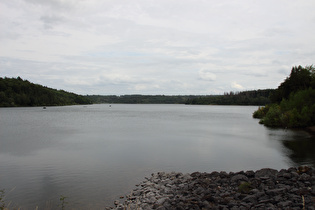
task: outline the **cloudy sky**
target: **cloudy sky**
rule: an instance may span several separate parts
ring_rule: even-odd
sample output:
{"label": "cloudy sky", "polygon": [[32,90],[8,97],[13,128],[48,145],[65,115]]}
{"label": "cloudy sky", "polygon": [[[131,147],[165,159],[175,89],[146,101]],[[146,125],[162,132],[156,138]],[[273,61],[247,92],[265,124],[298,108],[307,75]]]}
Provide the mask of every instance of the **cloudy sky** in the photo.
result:
{"label": "cloudy sky", "polygon": [[0,77],[21,77],[35,83],[80,94],[120,95],[125,94],[159,94],[172,95],[201,94],[221,94],[225,92],[271,88],[275,88],[289,75],[292,65],[312,65],[315,60],[315,0],[175,0],[1,0],[0,5]]}

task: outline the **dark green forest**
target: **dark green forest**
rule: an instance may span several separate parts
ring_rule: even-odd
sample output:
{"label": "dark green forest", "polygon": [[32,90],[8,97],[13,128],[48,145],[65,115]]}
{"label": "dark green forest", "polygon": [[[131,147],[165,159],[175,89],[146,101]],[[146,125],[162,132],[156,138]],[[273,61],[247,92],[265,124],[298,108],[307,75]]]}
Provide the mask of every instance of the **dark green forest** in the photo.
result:
{"label": "dark green forest", "polygon": [[199,96],[187,95],[188,96],[180,95],[176,96],[154,95],[140,95],[136,94],[134,95],[120,95],[122,96],[110,95],[105,96],[103,95],[88,95],[87,97],[94,103],[118,103],[137,104],[184,104],[190,99],[196,98]]}
{"label": "dark green forest", "polygon": [[65,90],[58,90],[42,86],[42,85],[32,83],[19,77],[15,78],[4,78],[0,77],[0,107],[9,107],[32,106],[60,106],[65,105],[88,104],[93,103],[87,97],[64,91]]}
{"label": "dark green forest", "polygon": [[315,68],[312,66],[308,66],[304,67],[300,66],[293,67],[289,76],[278,87],[270,96],[271,104],[265,106],[260,108],[253,113],[253,117],[261,119],[259,122],[269,127],[299,128],[311,126],[315,126]]}
{"label": "dark green forest", "polygon": [[226,93],[223,95],[201,96],[186,100],[186,104],[197,105],[265,105],[269,103],[270,103],[270,96],[273,92],[275,90],[271,89],[267,89],[263,90],[254,90],[250,91],[234,92]]}
{"label": "dark green forest", "polygon": [[206,96],[198,95],[177,95],[173,96],[157,95],[124,95],[118,96],[112,95],[108,96],[98,95],[88,95],[87,97],[94,103],[117,103],[140,104],[176,104],[199,105],[265,105],[270,103],[269,95],[274,91],[271,88],[266,90],[260,90],[248,91],[233,93],[235,92],[226,93],[223,95],[204,95]]}
{"label": "dark green forest", "polygon": [[213,105],[265,105],[270,103],[269,96],[274,90],[270,89],[264,90],[258,90],[226,93],[223,95],[175,95],[171,96],[161,95],[123,95],[119,96],[113,95],[90,95],[84,96],[62,90],[58,90],[50,88],[37,84],[32,83],[19,77],[15,78],[0,78],[0,107],[38,106],[56,106],[82,104],[103,103],[114,103],[137,104],[170,104]]}

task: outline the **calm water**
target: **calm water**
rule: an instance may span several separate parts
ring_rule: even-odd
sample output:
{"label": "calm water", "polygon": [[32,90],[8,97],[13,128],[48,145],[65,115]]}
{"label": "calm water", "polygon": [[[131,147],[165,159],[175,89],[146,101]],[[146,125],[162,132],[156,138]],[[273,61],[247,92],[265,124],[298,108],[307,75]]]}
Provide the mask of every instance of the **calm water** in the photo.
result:
{"label": "calm water", "polygon": [[0,108],[0,189],[5,189],[6,201],[12,201],[11,206],[21,206],[26,209],[33,209],[37,206],[55,208],[59,203],[60,195],[67,196],[68,207],[86,209],[101,209],[105,206],[112,205],[114,200],[128,193],[135,185],[154,172],[163,171],[176,171],[185,173],[197,171],[206,172],[226,170],[224,171],[256,170],[265,167],[278,169],[305,164],[315,166],[315,138],[303,131],[297,131],[277,129],[269,129],[259,124],[257,120],[252,118],[252,113],[258,107],[250,106],[196,106],[174,105],[129,105],[115,104],[111,106],[105,104],[101,105],[56,107],[15,108]]}

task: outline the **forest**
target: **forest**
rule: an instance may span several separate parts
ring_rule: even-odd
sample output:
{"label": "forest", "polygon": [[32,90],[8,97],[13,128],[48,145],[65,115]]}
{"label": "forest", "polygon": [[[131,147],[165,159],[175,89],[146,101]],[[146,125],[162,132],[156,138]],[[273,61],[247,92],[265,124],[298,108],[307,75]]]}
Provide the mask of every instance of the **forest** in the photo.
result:
{"label": "forest", "polygon": [[224,95],[174,95],[170,96],[164,95],[141,95],[137,94],[131,95],[122,95],[118,96],[114,95],[90,95],[84,96],[62,90],[58,90],[37,84],[32,83],[19,77],[15,78],[0,78],[0,107],[40,106],[56,106],[82,104],[113,103],[138,104],[176,104],[199,105],[265,105],[271,102],[270,101],[269,97],[274,90],[271,89],[224,93]]}
{"label": "forest", "polygon": [[248,91],[236,92],[224,93],[224,95],[218,95],[202,96],[189,99],[185,102],[186,104],[197,105],[265,105],[269,103],[270,103],[270,96],[273,92],[275,90],[271,89],[266,89],[264,90],[256,90]]}
{"label": "forest", "polygon": [[184,104],[190,99],[196,98],[199,96],[187,95],[188,96],[182,95],[167,96],[165,95],[143,95],[135,94],[133,95],[123,95],[119,96],[113,95],[88,95],[87,97],[94,103],[115,103],[136,104]]}
{"label": "forest", "polygon": [[271,104],[261,107],[253,113],[253,117],[260,119],[260,123],[266,126],[270,127],[299,128],[313,126],[315,125],[315,69],[312,65],[303,67],[301,66],[296,66],[292,67],[290,75],[286,78],[270,96]]}
{"label": "forest", "polygon": [[101,95],[88,95],[87,97],[94,103],[117,103],[140,104],[175,104],[198,105],[265,105],[270,103],[269,95],[274,91],[271,88],[266,90],[258,90],[238,92],[234,92],[226,93],[223,95],[174,95],[170,96],[162,95],[123,95],[119,96],[111,95],[107,96]]}
{"label": "forest", "polygon": [[19,77],[15,78],[4,78],[0,77],[0,107],[10,107],[33,106],[58,106],[67,105],[86,104],[90,104],[93,102],[87,98],[88,97],[72,93],[62,90],[58,90],[42,86],[42,85],[32,83]]}

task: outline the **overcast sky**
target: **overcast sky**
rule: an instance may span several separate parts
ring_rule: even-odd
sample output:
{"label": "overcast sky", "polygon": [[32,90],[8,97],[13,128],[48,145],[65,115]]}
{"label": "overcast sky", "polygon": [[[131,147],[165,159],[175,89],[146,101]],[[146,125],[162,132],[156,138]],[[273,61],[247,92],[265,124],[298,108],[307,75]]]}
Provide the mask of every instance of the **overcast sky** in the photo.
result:
{"label": "overcast sky", "polygon": [[276,88],[290,73],[293,65],[313,65],[315,58],[315,0],[309,0],[106,0],[1,0],[0,5],[0,77],[19,77],[46,86],[82,94],[122,95],[127,94],[159,94],[172,95],[201,94],[223,94],[224,92],[271,88]]}

